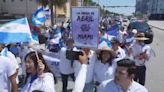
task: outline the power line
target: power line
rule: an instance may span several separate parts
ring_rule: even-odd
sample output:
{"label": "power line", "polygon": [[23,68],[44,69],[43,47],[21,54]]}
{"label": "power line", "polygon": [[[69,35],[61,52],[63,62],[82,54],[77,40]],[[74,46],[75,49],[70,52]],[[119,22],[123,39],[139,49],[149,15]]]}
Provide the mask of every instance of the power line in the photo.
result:
{"label": "power line", "polygon": [[125,8],[134,7],[136,6],[130,6],[126,5],[120,6],[121,5],[111,6],[104,6],[103,4],[103,8],[106,8],[104,7],[109,8],[120,8],[124,7]]}

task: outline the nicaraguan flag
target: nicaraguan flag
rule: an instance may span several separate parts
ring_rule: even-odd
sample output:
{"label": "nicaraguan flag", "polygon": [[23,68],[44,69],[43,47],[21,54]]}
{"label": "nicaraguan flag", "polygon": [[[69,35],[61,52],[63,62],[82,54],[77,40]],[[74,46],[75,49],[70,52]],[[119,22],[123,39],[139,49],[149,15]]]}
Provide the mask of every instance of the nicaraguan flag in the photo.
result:
{"label": "nicaraguan flag", "polygon": [[10,43],[25,42],[29,42],[33,39],[32,38],[29,26],[27,19],[28,18],[20,18],[22,19],[18,19],[5,24],[0,27],[0,43],[8,44]]}
{"label": "nicaraguan flag", "polygon": [[107,32],[107,34],[113,36],[117,36],[119,32],[119,28],[118,25],[114,25],[116,26],[112,26]]}
{"label": "nicaraguan flag", "polygon": [[43,7],[39,7],[41,8],[38,8],[34,14],[32,16],[32,22],[33,26],[39,27],[43,26],[46,20],[46,17],[45,12]]}

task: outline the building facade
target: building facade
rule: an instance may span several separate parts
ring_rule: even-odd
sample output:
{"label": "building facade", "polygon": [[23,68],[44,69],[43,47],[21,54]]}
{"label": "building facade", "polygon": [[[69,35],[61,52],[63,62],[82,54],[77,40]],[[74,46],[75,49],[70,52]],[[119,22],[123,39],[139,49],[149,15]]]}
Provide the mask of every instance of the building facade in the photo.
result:
{"label": "building facade", "polygon": [[136,14],[147,14],[148,13],[148,9],[149,5],[148,7],[149,0],[136,0]]}
{"label": "building facade", "polygon": [[164,0],[149,0],[149,13],[153,14],[157,13],[160,14],[164,14]]}
{"label": "building facade", "polygon": [[[38,0],[0,0],[0,13],[7,13],[12,15],[21,16],[25,16],[29,18],[31,18],[32,13],[34,13],[34,12],[37,8],[39,6],[37,2],[36,1]],[[65,18],[65,19],[69,19],[70,17],[71,6],[78,6],[80,5],[79,1],[81,0],[67,0],[67,3],[62,7],[56,7],[56,10],[54,6],[54,14],[57,16],[55,17],[60,19],[58,20]]]}
{"label": "building facade", "polygon": [[162,14],[160,13],[164,14],[164,0],[136,0],[136,13],[147,14],[151,14],[155,13]]}

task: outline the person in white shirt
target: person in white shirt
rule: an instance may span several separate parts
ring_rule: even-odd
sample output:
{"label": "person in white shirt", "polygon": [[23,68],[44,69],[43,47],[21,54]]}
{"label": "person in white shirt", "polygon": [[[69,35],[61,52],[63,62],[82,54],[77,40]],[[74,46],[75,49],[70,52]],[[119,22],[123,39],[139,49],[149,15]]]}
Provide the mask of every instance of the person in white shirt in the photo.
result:
{"label": "person in white shirt", "polygon": [[115,76],[114,80],[108,80],[103,82],[100,86],[98,92],[148,92],[148,91],[145,87],[138,83],[134,81],[133,82],[134,75],[135,77],[135,72],[136,68],[135,63],[129,59],[123,59],[117,62],[117,66],[115,74]]}
{"label": "person in white shirt", "polygon": [[126,39],[127,33],[128,32],[126,32],[124,27],[121,27],[117,36],[117,38],[118,38],[120,43],[123,44],[124,44]]}
{"label": "person in white shirt", "polygon": [[126,57],[126,55],[125,50],[120,47],[119,45],[120,43],[118,39],[114,37],[114,38],[111,39],[112,49],[116,52],[116,56],[115,61],[118,61]]}
{"label": "person in white shirt", "polygon": [[137,33],[135,37],[136,42],[132,45],[130,49],[131,49],[131,53],[135,62],[135,63],[137,67],[137,69],[136,74],[134,80],[138,82],[142,85],[145,85],[146,73],[146,67],[145,65],[148,60],[149,60],[150,56],[151,53],[149,52],[151,51],[150,46],[147,45],[143,42],[146,40],[147,40],[149,39],[145,37],[144,33]]}
{"label": "person in white shirt", "polygon": [[[82,52],[83,50],[86,54],[88,58],[87,73],[85,85],[83,92],[93,92],[94,87],[93,78],[93,73],[94,65],[96,60],[96,56],[94,52],[95,51],[90,50],[90,48],[82,48]],[[81,65],[79,61],[77,60],[75,60],[73,65],[75,73],[75,79],[76,79],[81,67]]]}
{"label": "person in white shirt", "polygon": [[77,49],[74,47],[74,43],[73,39],[69,39],[66,41],[66,45],[67,47],[66,48],[64,47],[61,48],[60,53],[60,62],[59,66],[61,74],[62,82],[62,92],[67,92],[68,78],[71,77],[74,82],[75,80],[73,66],[73,61],[67,59],[66,56],[66,51],[69,50],[73,50]]}
{"label": "person in white shirt", "polygon": [[84,54],[79,56],[79,61],[81,64],[80,70],[77,76],[75,81],[75,85],[73,91],[71,92],[83,92],[84,87],[85,85],[87,74],[88,58],[88,57],[85,52],[82,53]]}
{"label": "person in white shirt", "polygon": [[19,68],[19,64],[14,54],[9,51],[7,47],[6,48],[4,44],[0,44],[0,53],[1,55],[6,57],[10,59],[10,63],[11,61],[16,67],[16,74],[15,75],[17,83],[17,85],[19,81],[18,78]]}
{"label": "person in white shirt", "polygon": [[32,92],[36,91],[47,92],[55,92],[55,86],[54,77],[49,68],[45,62],[41,53],[35,51],[34,53],[34,51],[29,53],[28,53],[25,58],[25,62],[26,72],[27,72],[24,84],[22,90],[21,88],[21,92]]}
{"label": "person in white shirt", "polygon": [[102,48],[98,48],[97,52],[96,50],[97,58],[98,58],[96,62],[95,61],[94,72],[94,78],[96,82],[97,85],[101,84],[101,82],[109,79],[113,79],[114,78],[114,74],[116,66],[116,63],[112,60],[114,60],[116,54],[115,54],[114,50],[107,46],[103,46]]}
{"label": "person in white shirt", "polygon": [[15,75],[16,75],[16,66],[11,62],[9,58],[5,57],[0,55],[0,92],[18,92],[18,88],[17,87]]}

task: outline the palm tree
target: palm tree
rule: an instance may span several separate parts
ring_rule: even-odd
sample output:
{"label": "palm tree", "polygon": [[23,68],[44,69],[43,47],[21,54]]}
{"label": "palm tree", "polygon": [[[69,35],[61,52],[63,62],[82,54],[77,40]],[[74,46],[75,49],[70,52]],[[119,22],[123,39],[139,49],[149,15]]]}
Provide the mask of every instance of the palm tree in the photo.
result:
{"label": "palm tree", "polygon": [[[64,5],[66,5],[64,4],[68,1],[66,0],[37,0],[38,3],[45,7],[48,5],[50,7],[51,11],[51,23],[52,27],[54,24],[54,20],[53,9],[54,4],[55,6],[55,18],[56,16],[56,6],[61,7]],[[56,18],[54,19],[56,20]],[[55,21],[55,22],[56,22],[57,21]]]}
{"label": "palm tree", "polygon": [[88,6],[92,4],[92,0],[84,0],[83,3],[84,1],[84,6]]}

